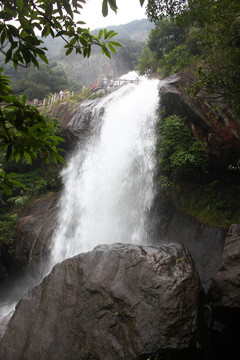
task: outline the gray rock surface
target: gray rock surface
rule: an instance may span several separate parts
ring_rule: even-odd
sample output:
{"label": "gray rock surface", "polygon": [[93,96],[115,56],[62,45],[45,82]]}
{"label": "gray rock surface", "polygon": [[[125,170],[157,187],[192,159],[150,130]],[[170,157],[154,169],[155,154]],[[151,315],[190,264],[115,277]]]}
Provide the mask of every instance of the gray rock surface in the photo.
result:
{"label": "gray rock surface", "polygon": [[49,248],[57,217],[57,205],[59,197],[59,193],[53,193],[42,197],[32,202],[18,218],[17,223],[15,239],[13,244],[14,252],[12,256],[12,267],[19,270],[30,263],[34,263],[41,261],[41,257],[46,257],[49,252]]}
{"label": "gray rock surface", "polygon": [[[7,297],[17,297],[19,300],[19,296],[13,295],[16,291],[22,295],[21,287],[28,287],[29,281],[36,283],[36,277],[38,280],[42,273],[45,273],[46,261],[49,254],[51,240],[57,217],[57,205],[59,194],[57,193],[53,193],[41,197],[41,198],[33,200],[31,203],[25,206],[18,215],[14,239],[13,243],[11,244],[12,252],[1,252],[1,245],[0,248],[0,274],[4,274],[4,268],[1,270],[1,264],[6,266],[5,275],[0,283],[0,302],[5,302]],[[28,279],[24,280],[23,277],[27,275]],[[31,276],[33,280],[29,280]],[[25,285],[22,284],[23,281]]]}
{"label": "gray rock surface", "polygon": [[229,308],[240,308],[240,225],[238,224],[230,227],[225,243],[223,255],[223,260],[222,265],[218,273],[214,277],[211,284],[209,292],[213,301],[215,306],[219,306]]}
{"label": "gray rock surface", "polygon": [[160,351],[178,351],[191,348],[195,349],[199,330],[199,313],[201,293],[201,285],[196,269],[186,248],[178,244],[159,247],[153,247],[119,244],[98,246],[93,251],[81,254],[56,265],[50,275],[46,277],[42,283],[31,290],[19,303],[0,344],[0,359],[9,360],[30,360],[81,359],[108,360],[121,359],[128,360],[144,359]]}
{"label": "gray rock surface", "polygon": [[206,292],[208,291],[212,279],[216,274],[221,266],[222,262],[222,257],[225,239],[227,234],[227,230],[211,225],[201,223],[187,214],[177,209],[172,201],[170,203],[159,191],[159,195],[156,197],[149,216],[149,225],[148,229],[149,233],[149,237],[154,245],[159,245],[173,243],[180,243],[187,247],[193,259],[203,286]]}

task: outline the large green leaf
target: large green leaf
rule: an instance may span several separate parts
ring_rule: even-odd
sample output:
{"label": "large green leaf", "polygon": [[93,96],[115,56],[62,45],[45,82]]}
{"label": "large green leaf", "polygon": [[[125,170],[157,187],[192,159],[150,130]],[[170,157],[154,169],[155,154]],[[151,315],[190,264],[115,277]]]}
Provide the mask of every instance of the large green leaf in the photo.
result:
{"label": "large green leaf", "polygon": [[102,13],[105,18],[108,14],[108,1],[107,0],[103,0],[102,5]]}

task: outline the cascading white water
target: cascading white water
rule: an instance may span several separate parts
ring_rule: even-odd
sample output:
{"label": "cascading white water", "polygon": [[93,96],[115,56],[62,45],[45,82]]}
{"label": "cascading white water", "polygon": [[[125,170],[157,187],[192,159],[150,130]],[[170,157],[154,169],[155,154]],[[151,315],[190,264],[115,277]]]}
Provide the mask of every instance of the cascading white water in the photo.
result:
{"label": "cascading white water", "polygon": [[[62,172],[64,190],[60,200],[58,221],[52,243],[52,249],[50,262],[46,268],[45,276],[56,263],[79,253],[93,249],[96,245],[110,243],[119,242],[144,244],[147,240],[147,234],[145,228],[145,222],[147,213],[150,208],[154,195],[153,179],[155,164],[155,140],[156,109],[158,105],[158,80],[142,79],[138,85],[134,84],[126,85],[103,98],[95,107],[92,129],[95,125],[95,130],[78,150],[68,162],[68,166]],[[0,335],[4,333],[8,322],[13,313],[16,302],[20,297],[4,301],[0,306]],[[24,280],[23,294],[29,289],[28,281]]]}
{"label": "cascading white water", "polygon": [[158,103],[158,80],[142,79],[138,85],[132,84],[126,85],[104,98],[96,107],[94,111],[95,121],[97,121],[98,130],[87,145],[77,151],[68,162],[67,166],[62,173],[63,180],[65,188],[61,198],[58,223],[53,240],[51,265],[81,252],[93,249],[96,245],[116,242],[135,243],[144,243],[147,237],[145,226],[146,215],[151,205],[154,196],[153,183],[153,176],[155,164],[155,136],[156,110]]}

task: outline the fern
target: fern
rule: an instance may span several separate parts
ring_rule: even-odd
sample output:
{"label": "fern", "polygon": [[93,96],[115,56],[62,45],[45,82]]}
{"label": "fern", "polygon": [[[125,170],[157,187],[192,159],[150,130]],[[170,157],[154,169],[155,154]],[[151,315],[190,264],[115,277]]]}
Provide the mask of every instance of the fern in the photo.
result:
{"label": "fern", "polygon": [[21,196],[17,196],[8,198],[7,202],[17,205],[23,205],[29,200],[29,196],[25,195]]}

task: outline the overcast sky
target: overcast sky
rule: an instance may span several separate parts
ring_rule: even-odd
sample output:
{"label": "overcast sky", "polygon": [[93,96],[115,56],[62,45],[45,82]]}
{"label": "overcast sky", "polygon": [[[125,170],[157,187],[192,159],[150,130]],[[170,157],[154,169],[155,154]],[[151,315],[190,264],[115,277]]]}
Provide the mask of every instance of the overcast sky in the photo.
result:
{"label": "overcast sky", "polygon": [[102,0],[87,0],[87,4],[83,5],[83,10],[81,11],[81,15],[79,20],[85,21],[88,27],[92,29],[109,26],[110,25],[116,25],[125,24],[134,20],[146,18],[144,5],[142,8],[139,1],[140,0],[117,0],[117,4],[118,8],[117,15],[109,8],[109,14],[106,18],[102,16]]}

